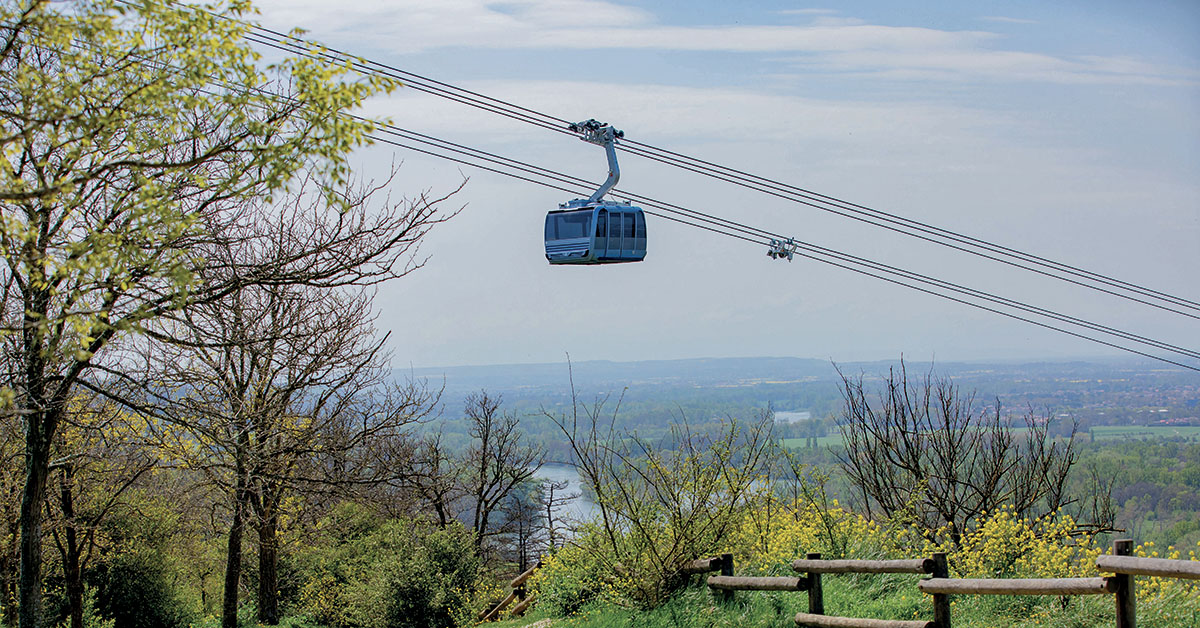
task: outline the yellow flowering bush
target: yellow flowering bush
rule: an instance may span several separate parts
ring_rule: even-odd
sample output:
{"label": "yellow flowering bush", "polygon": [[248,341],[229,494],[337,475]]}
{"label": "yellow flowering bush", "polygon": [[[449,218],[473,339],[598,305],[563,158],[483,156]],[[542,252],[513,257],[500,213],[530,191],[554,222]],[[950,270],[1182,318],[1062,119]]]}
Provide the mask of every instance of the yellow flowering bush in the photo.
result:
{"label": "yellow flowering bush", "polygon": [[[1022,517],[1011,507],[999,508],[965,529],[956,548],[947,529],[928,533],[909,521],[871,521],[831,500],[826,508],[805,499],[783,499],[764,488],[754,489],[731,532],[720,541],[721,551],[733,553],[737,573],[745,575],[791,575],[790,562],[810,552],[821,552],[824,558],[916,558],[946,551],[953,578],[1036,578],[1097,577],[1096,558],[1108,549],[1090,535],[1078,535],[1075,520],[1061,513],[1039,519]],[[615,572],[611,562],[599,557],[605,546],[594,537],[604,531],[594,527],[545,562],[530,584],[540,592],[539,606],[554,615],[573,616],[606,606],[639,607],[636,581]],[[1082,627],[1110,623],[1114,614],[1111,596],[1060,597],[1054,596],[962,596],[952,599],[955,619],[964,626],[1031,626]],[[1185,580],[1136,576],[1138,623],[1145,628],[1200,626],[1200,582]],[[928,597],[917,591],[915,576],[866,575],[831,578],[825,586],[827,597],[876,601],[884,613],[901,611],[903,617],[927,618],[931,608]],[[1149,542],[1135,548],[1136,556],[1199,560],[1200,544],[1186,552],[1171,547],[1161,551]]]}
{"label": "yellow flowering bush", "polygon": [[766,494],[755,494],[756,507],[748,510],[728,540],[729,551],[734,554],[739,573],[790,573],[788,566],[794,558],[803,558],[808,552],[820,552],[825,559],[850,558],[908,558],[940,550],[940,546],[929,542],[916,527],[900,522],[876,522],[842,507],[837,500],[831,500],[827,508],[808,500],[785,500]]}
{"label": "yellow flowering bush", "polygon": [[1066,514],[1038,519],[1021,518],[1011,508],[1003,507],[984,518],[963,535],[960,547],[949,556],[953,576],[968,578],[994,578],[1017,577],[1030,578],[1087,577],[1096,575],[1095,560],[1102,551],[1092,543],[1092,536],[1076,536],[1072,534],[1077,528],[1075,521]]}
{"label": "yellow flowering bush", "polygon": [[[620,606],[628,606],[634,592],[634,584],[628,576],[621,576],[609,568],[607,561],[601,559],[593,547],[576,544],[563,547],[553,554],[542,559],[542,568],[536,571],[527,584],[530,591],[537,594],[539,607],[554,615],[567,617],[576,615],[591,603],[605,603]],[[579,537],[585,544],[589,539],[586,533]],[[595,535],[599,530],[593,529],[588,531]]]}

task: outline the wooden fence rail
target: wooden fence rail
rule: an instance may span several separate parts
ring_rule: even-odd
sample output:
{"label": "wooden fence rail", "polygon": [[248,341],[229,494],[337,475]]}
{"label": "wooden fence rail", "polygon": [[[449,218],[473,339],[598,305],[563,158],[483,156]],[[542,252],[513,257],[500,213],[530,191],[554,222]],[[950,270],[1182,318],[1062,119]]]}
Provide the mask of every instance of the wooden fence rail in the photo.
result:
{"label": "wooden fence rail", "polygon": [[1103,594],[1113,594],[1116,590],[1116,585],[1107,578],[1016,579],[949,579],[936,578],[921,581],[918,586],[921,592],[930,594],[1011,595],[1050,595],[1061,596]]}
{"label": "wooden fence rail", "polygon": [[1097,569],[1102,572],[1109,572],[1122,574],[1185,579],[1200,579],[1200,562],[1154,558],[1112,555],[1102,555],[1097,558]]}
{"label": "wooden fence rail", "polygon": [[890,573],[932,574],[933,558],[919,559],[885,560],[820,560],[800,559],[793,561],[792,566],[793,570],[798,572],[819,573],[871,573],[875,574]]}
{"label": "wooden fence rail", "polygon": [[[805,574],[801,577],[762,577],[734,576],[731,554],[694,561],[683,568],[683,573],[696,574],[720,571],[721,575],[707,577],[708,587],[728,600],[734,591],[808,591],[809,611],[795,615],[794,622],[799,627],[830,628],[951,628],[950,595],[1114,595],[1117,628],[1136,628],[1135,575],[1200,580],[1200,562],[1193,561],[1132,557],[1132,540],[1125,539],[1114,541],[1113,554],[1097,557],[1097,571],[1116,574],[1108,577],[1028,579],[950,579],[946,553],[936,553],[930,558],[895,560],[822,560],[818,552],[792,562],[792,570]],[[845,574],[849,573],[875,574],[892,573],[926,574],[932,577],[917,581],[918,590],[932,596],[934,620],[894,620],[825,616],[821,574]]]}
{"label": "wooden fence rail", "polygon": [[929,621],[901,620],[884,620],[827,616],[807,613],[800,613],[794,618],[797,626],[821,628],[936,628],[935,622]]}
{"label": "wooden fence rail", "polygon": [[498,603],[482,612],[477,617],[477,622],[484,623],[497,620],[502,612],[516,601],[510,613],[511,616],[521,616],[532,604],[537,596],[527,596],[526,582],[542,564],[540,560],[531,567],[510,581],[509,585],[512,589],[509,595],[504,598]]}
{"label": "wooden fence rail", "polygon": [[808,582],[806,578],[788,577],[749,577],[727,576],[710,576],[707,581],[708,586],[713,589],[734,591],[739,590],[780,591],[805,591],[808,587]]}

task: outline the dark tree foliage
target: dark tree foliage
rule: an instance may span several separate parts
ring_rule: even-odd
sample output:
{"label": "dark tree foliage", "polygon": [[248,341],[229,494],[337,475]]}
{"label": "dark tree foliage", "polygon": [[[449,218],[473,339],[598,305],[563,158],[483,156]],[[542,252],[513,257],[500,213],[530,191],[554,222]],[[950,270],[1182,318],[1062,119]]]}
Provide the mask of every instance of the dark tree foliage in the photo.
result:
{"label": "dark tree foliage", "polygon": [[163,556],[156,550],[130,552],[121,554],[99,572],[97,579],[99,592],[97,600],[100,614],[115,621],[114,628],[186,628],[194,619],[175,589]]}
{"label": "dark tree foliage", "polygon": [[440,628],[462,624],[463,617],[471,614],[469,597],[478,577],[480,563],[470,541],[470,536],[462,526],[448,526],[408,537],[412,540],[401,556],[397,556],[387,587],[387,606],[384,625],[388,628]]}

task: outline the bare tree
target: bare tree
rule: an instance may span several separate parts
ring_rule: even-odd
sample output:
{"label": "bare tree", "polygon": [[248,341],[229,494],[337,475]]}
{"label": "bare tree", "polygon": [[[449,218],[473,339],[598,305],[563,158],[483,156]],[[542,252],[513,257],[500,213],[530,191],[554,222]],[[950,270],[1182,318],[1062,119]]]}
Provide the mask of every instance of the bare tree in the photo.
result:
{"label": "bare tree", "polygon": [[600,564],[631,579],[639,602],[654,607],[687,579],[680,574],[684,563],[717,550],[750,505],[750,491],[772,448],[772,415],[768,411],[747,425],[730,417],[706,433],[694,432],[684,418],[672,427],[660,446],[614,427],[620,404],[606,417],[603,410],[607,398],[600,398],[589,407],[577,403],[574,393],[570,415],[544,414],[559,426],[570,444],[580,476],[592,492],[600,516],[599,535],[579,540]]}
{"label": "bare tree", "polygon": [[[127,351],[104,366],[111,380],[94,384],[95,389],[185,429],[186,438],[177,431],[163,430],[187,465],[205,471],[207,479],[229,494],[230,520],[222,624],[235,625],[243,530],[251,522],[258,532],[260,566],[259,621],[277,624],[276,533],[279,505],[286,492],[386,482],[395,470],[378,461],[387,441],[431,410],[438,395],[419,385],[394,385],[384,378],[386,336],[376,338],[370,286],[409,274],[424,263],[416,254],[421,237],[446,217],[436,210],[440,199],[386,202],[377,210],[370,201],[383,186],[351,186],[341,193],[341,211],[330,211],[325,202],[330,193],[310,179],[280,204],[245,203],[235,211],[243,220],[209,225],[212,238],[200,244],[206,263],[197,271],[199,287],[227,286],[223,294],[164,313],[145,329],[149,342],[126,344]],[[129,369],[134,361],[146,365],[140,374]]]}
{"label": "bare tree", "polygon": [[1049,418],[1026,412],[1017,428],[1004,419],[998,400],[992,408],[977,408],[972,394],[962,392],[952,381],[928,374],[916,381],[909,378],[903,361],[898,370],[890,369],[877,400],[870,400],[862,376],[854,380],[842,373],[844,405],[840,422],[845,448],[839,455],[841,465],[862,497],[869,514],[890,517],[910,517],[929,533],[948,525],[950,538],[956,545],[970,523],[1006,504],[1022,514],[1041,516],[1053,513],[1072,500],[1061,491],[1076,459],[1075,430],[1065,440],[1057,441],[1048,435]]}
{"label": "bare tree", "polygon": [[432,508],[437,516],[439,527],[444,528],[456,519],[458,501],[464,495],[460,480],[461,471],[457,457],[443,445],[441,432],[424,438],[416,449],[407,485],[425,504]]}
{"label": "bare tree", "polygon": [[[383,483],[406,471],[381,464],[372,456],[379,441],[397,437],[432,409],[437,395],[418,385],[399,386],[387,381],[382,350],[386,337],[375,338],[369,295],[294,286],[268,286],[242,289],[219,303],[186,311],[186,325],[172,332],[176,342],[153,346],[155,365],[151,390],[158,413],[186,430],[186,436],[176,433],[175,451],[229,495],[230,514],[224,614],[235,617],[244,526],[252,525],[258,536],[259,577],[258,608],[260,623],[278,624],[277,575],[279,506],[286,495],[299,491],[323,491],[339,485]],[[194,454],[188,443],[200,446]]]}
{"label": "bare tree", "polygon": [[560,547],[560,531],[568,525],[561,512],[568,504],[581,496],[580,491],[568,492],[569,484],[566,480],[559,481],[545,480],[540,485],[540,505],[543,525],[545,529],[547,549],[551,554]]}
{"label": "bare tree", "polygon": [[470,423],[469,434],[473,439],[473,444],[465,453],[463,463],[464,473],[462,477],[465,495],[470,504],[477,548],[482,556],[486,539],[496,533],[490,524],[492,513],[522,485],[532,479],[544,461],[544,448],[530,443],[518,426],[519,420],[514,413],[500,413],[501,397],[490,397],[485,390],[467,397],[465,404],[465,414]]}
{"label": "bare tree", "polygon": [[501,529],[509,555],[515,558],[518,572],[524,572],[534,556],[538,555],[543,545],[541,533],[543,529],[541,522],[540,494],[541,484],[531,481],[510,493],[501,506],[500,513],[505,520]]}

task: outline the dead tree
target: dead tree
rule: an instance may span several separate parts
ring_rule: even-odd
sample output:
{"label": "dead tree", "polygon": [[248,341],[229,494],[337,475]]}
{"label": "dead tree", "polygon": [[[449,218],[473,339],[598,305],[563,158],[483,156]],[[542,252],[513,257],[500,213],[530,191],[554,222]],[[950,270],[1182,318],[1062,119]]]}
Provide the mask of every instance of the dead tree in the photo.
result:
{"label": "dead tree", "polygon": [[861,375],[855,379],[842,374],[844,408],[839,422],[845,444],[838,459],[871,516],[910,517],[930,534],[946,525],[955,545],[971,522],[1006,505],[1024,515],[1042,516],[1054,513],[1071,500],[1061,490],[1077,457],[1073,430],[1065,440],[1057,441],[1048,435],[1049,417],[1026,412],[1016,427],[1003,417],[999,401],[990,408],[977,407],[972,393],[965,393],[948,379],[934,377],[931,373],[915,381],[909,378],[903,361],[898,369],[890,370],[877,399],[871,399]]}
{"label": "dead tree", "polygon": [[561,530],[569,524],[565,522],[561,511],[571,502],[581,497],[580,491],[568,492],[569,484],[566,480],[561,481],[545,480],[540,485],[540,505],[548,552],[553,553],[560,547],[559,539]]}
{"label": "dead tree", "polygon": [[469,423],[469,434],[473,440],[471,447],[465,452],[462,464],[463,472],[462,479],[465,497],[469,500],[477,550],[482,557],[486,539],[497,532],[489,525],[493,512],[522,485],[532,479],[544,461],[544,447],[530,444],[520,428],[516,414],[500,413],[501,397],[490,397],[486,391],[468,396],[465,403],[465,413]]}

